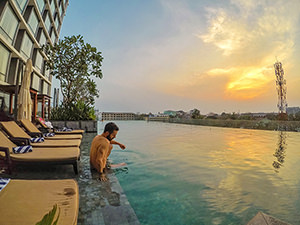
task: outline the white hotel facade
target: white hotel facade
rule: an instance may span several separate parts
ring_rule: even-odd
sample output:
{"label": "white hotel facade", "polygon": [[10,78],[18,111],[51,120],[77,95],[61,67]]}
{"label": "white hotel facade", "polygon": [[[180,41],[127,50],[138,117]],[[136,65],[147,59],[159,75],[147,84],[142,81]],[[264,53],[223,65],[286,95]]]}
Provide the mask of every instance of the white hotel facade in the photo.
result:
{"label": "white hotel facade", "polygon": [[31,79],[31,94],[33,102],[33,109],[34,117],[37,113],[43,117],[47,117],[50,105],[51,87],[52,78],[49,70],[46,70],[45,65],[46,55],[39,49],[44,45],[48,43],[52,45],[58,41],[61,27],[69,1],[67,0],[0,0],[0,101],[0,107],[11,115],[13,115],[15,105],[14,103],[15,95],[22,79],[25,64],[28,58],[32,59],[33,65],[33,71]]}

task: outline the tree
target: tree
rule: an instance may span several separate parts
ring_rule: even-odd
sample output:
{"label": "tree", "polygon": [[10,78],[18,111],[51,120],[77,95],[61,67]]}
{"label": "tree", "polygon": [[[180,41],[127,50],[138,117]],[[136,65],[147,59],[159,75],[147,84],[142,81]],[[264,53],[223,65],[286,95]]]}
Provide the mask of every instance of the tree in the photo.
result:
{"label": "tree", "polygon": [[299,121],[300,121],[300,112],[297,112],[295,115],[294,120]]}
{"label": "tree", "polygon": [[240,115],[238,119],[241,120],[253,120],[253,116],[250,112],[249,114]]}
{"label": "tree", "polygon": [[200,110],[199,110],[195,108],[195,109],[192,110],[192,116],[190,116],[194,119],[198,119],[200,116]]}
{"label": "tree", "polygon": [[97,52],[97,49],[84,41],[82,35],[67,37],[52,46],[48,45],[44,46],[43,49],[49,60],[46,63],[46,68],[51,70],[51,74],[60,81],[61,88],[61,92],[63,96],[63,105],[70,107],[75,105],[79,102],[83,102],[88,106],[94,105],[95,101],[95,97],[99,97],[99,92],[93,78],[102,78],[101,64],[103,59],[101,52]]}
{"label": "tree", "polygon": [[277,120],[278,116],[278,114],[274,113],[268,113],[266,116],[267,119],[272,120]]}
{"label": "tree", "polygon": [[230,119],[234,120],[238,119],[238,114],[234,112],[230,115]]}
{"label": "tree", "polygon": [[225,120],[230,119],[230,114],[228,113],[222,112],[220,116],[221,119]]}

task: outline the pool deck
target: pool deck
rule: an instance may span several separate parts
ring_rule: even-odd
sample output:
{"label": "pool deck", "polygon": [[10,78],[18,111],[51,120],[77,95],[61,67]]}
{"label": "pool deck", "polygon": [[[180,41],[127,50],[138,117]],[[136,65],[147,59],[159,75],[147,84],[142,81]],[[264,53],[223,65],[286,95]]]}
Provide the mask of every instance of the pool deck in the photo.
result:
{"label": "pool deck", "polygon": [[14,179],[69,179],[71,178],[77,181],[79,188],[79,196],[80,194],[79,204],[78,225],[140,225],[139,221],[126,196],[117,178],[112,170],[108,171],[107,174],[109,181],[105,182],[102,182],[98,179],[99,175],[95,172],[91,172],[89,162],[89,153],[91,140],[97,134],[93,133],[88,133],[83,136],[81,147],[81,158],[79,162],[79,174],[75,175],[72,165],[34,166],[22,166],[15,168],[12,175],[0,173],[0,177],[6,177]]}

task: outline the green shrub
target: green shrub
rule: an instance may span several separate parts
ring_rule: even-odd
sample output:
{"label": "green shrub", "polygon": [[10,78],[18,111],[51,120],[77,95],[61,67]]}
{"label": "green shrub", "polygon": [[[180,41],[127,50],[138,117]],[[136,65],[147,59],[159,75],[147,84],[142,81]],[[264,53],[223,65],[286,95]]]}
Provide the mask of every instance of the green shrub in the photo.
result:
{"label": "green shrub", "polygon": [[52,108],[50,115],[50,119],[53,120],[73,121],[84,120],[95,120],[96,118],[94,107],[86,105],[83,101],[80,101],[75,104],[62,104],[58,107],[56,108]]}

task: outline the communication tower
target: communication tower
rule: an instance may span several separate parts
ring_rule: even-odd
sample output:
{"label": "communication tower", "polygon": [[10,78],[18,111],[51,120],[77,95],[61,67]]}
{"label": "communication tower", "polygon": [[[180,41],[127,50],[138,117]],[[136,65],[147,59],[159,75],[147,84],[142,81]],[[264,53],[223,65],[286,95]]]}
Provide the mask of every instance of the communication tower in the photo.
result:
{"label": "communication tower", "polygon": [[282,120],[283,119],[286,117],[286,110],[287,106],[286,93],[287,90],[286,85],[286,81],[284,78],[284,73],[281,62],[278,62],[278,61],[274,64],[276,80],[276,84],[278,96],[278,102],[277,106],[279,111],[279,116]]}

